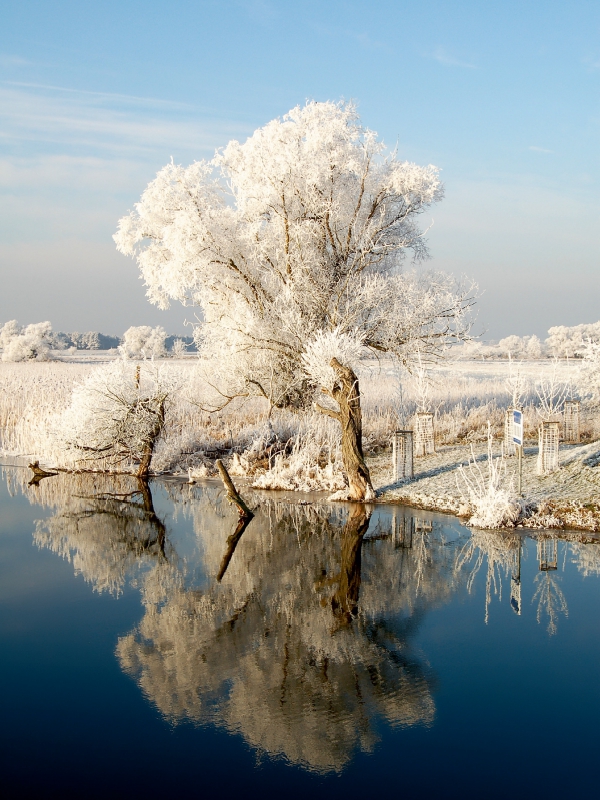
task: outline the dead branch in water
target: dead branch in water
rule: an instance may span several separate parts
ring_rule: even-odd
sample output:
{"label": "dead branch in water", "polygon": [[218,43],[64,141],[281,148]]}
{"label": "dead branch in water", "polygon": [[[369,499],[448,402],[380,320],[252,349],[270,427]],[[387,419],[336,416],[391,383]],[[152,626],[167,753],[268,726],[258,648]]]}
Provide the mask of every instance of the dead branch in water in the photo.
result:
{"label": "dead branch in water", "polygon": [[229,499],[237,506],[240,516],[248,519],[249,520],[253,518],[254,514],[247,505],[236,489],[224,465],[220,459],[217,459],[215,464],[220,474],[227,492]]}
{"label": "dead branch in water", "polygon": [[240,517],[236,528],[232,535],[227,539],[227,549],[223,557],[219,572],[217,578],[217,582],[221,581],[238,544],[246,528],[254,516],[254,515],[236,489],[224,465],[220,459],[217,459],[215,463],[218,469],[230,500],[237,506]]}
{"label": "dead branch in water", "polygon": [[29,464],[29,468],[34,472],[33,476],[28,485],[31,486],[38,486],[42,479],[53,476],[55,476],[59,473],[55,471],[47,471],[39,466],[39,459],[34,462]]}

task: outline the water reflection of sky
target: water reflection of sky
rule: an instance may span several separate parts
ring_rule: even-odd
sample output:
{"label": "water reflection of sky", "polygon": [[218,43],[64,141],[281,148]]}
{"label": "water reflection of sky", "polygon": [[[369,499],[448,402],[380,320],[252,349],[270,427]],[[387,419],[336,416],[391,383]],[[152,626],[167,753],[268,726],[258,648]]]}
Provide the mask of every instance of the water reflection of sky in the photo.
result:
{"label": "water reflection of sky", "polygon": [[[359,507],[290,504],[267,494],[249,496],[258,513],[238,541],[232,538],[237,519],[217,484],[201,487],[156,482],[149,490],[126,478],[61,475],[27,488],[24,470],[5,470],[2,492],[3,528],[1,554],[4,652],[9,653],[4,675],[28,709],[32,682],[46,686],[35,712],[49,725],[54,712],[59,738],[77,738],[72,718],[76,702],[87,708],[89,731],[79,741],[103,752],[111,747],[105,736],[98,740],[106,707],[99,707],[98,685],[110,684],[116,695],[138,693],[132,707],[113,707],[113,725],[131,733],[150,715],[153,740],[183,738],[177,758],[202,743],[202,766],[212,775],[216,741],[248,785],[286,787],[292,775],[311,791],[335,777],[335,787],[355,786],[358,764],[373,786],[389,786],[391,746],[410,754],[405,766],[407,786],[442,790],[442,776],[428,769],[430,752],[455,783],[456,796],[474,796],[451,758],[471,747],[478,756],[473,772],[495,780],[490,796],[504,785],[490,752],[511,758],[525,788],[535,769],[508,744],[527,735],[534,752],[549,738],[564,744],[568,730],[587,725],[600,704],[594,676],[599,654],[597,610],[600,546],[588,534],[523,538],[515,533],[469,532],[449,517],[378,505],[370,515]],[[37,736],[10,702],[8,717],[21,733],[22,746]],[[48,662],[65,664],[61,690],[47,686]],[[261,762],[258,771],[247,761],[248,752]],[[170,770],[165,763],[159,772],[166,781]]]}

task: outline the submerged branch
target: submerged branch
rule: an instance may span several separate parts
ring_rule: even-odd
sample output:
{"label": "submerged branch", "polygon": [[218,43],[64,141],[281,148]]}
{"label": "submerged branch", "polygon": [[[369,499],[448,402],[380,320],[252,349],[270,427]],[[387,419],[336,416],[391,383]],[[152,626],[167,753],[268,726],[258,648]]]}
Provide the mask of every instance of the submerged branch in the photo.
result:
{"label": "submerged branch", "polygon": [[221,476],[229,498],[238,508],[240,516],[247,519],[249,521],[254,517],[254,513],[247,505],[235,487],[221,459],[217,459],[215,464]]}

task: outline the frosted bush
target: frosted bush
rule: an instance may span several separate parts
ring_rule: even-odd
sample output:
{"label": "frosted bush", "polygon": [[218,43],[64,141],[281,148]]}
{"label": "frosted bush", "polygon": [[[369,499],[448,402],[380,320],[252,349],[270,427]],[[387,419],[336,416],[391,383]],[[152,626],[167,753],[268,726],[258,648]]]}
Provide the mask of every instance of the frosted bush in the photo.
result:
{"label": "frosted bush", "polygon": [[258,488],[297,491],[335,491],[346,488],[346,481],[344,477],[339,446],[339,431],[329,420],[319,416],[308,416],[302,423],[292,443],[291,452],[285,452],[275,455],[270,469],[256,480],[252,486]]}
{"label": "frosted bush", "polygon": [[186,354],[187,350],[187,346],[185,342],[181,339],[178,338],[174,340],[171,352],[172,358],[180,358]]}
{"label": "frosted bush", "polygon": [[1,359],[6,362],[16,362],[33,360],[44,361],[49,359],[52,333],[51,323],[46,321],[21,327],[15,319],[8,322],[0,328],[0,346],[3,350]]}
{"label": "frosted bush", "polygon": [[75,386],[70,407],[63,414],[59,424],[58,437],[66,449],[80,466],[103,469],[120,467],[128,471],[135,464],[140,464],[140,474],[149,468],[154,447],[164,428],[169,401],[177,388],[172,376],[164,376],[156,367],[151,369],[144,365],[134,365],[127,361],[117,360],[94,370],[83,383]]}
{"label": "frosted bush", "polygon": [[558,370],[559,365],[557,357],[555,358],[551,368],[546,370],[541,374],[539,379],[536,384],[536,391],[540,405],[540,412],[544,420],[550,420],[555,419],[560,412],[565,400],[569,396],[571,388],[568,382],[563,381]]}
{"label": "frosted bush", "polygon": [[521,506],[514,493],[512,482],[508,477],[503,454],[494,459],[492,451],[492,435],[488,422],[488,448],[487,467],[484,471],[477,461],[473,451],[467,468],[459,467],[458,474],[469,499],[469,503],[473,513],[468,523],[469,526],[487,529],[493,529],[514,526],[520,515]]}

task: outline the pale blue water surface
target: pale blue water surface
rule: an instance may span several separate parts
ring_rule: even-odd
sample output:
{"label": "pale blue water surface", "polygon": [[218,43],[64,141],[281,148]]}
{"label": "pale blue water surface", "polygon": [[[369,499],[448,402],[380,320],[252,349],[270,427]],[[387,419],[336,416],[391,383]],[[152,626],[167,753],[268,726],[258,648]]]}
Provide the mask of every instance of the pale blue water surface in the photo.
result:
{"label": "pale blue water surface", "polygon": [[593,535],[559,532],[524,537],[517,533],[470,532],[451,517],[399,507],[375,506],[370,516],[360,507],[329,505],[243,489],[257,514],[240,537],[235,535],[237,516],[217,483],[194,486],[154,480],[147,491],[131,478],[58,475],[31,487],[25,469],[5,466],[0,483],[1,770],[3,794],[73,797],[245,796],[336,797],[379,795],[460,798],[596,796],[597,739],[600,725],[600,545]]}

